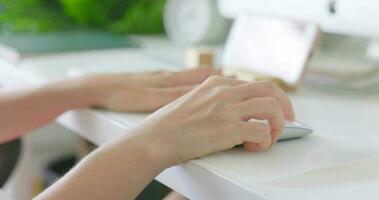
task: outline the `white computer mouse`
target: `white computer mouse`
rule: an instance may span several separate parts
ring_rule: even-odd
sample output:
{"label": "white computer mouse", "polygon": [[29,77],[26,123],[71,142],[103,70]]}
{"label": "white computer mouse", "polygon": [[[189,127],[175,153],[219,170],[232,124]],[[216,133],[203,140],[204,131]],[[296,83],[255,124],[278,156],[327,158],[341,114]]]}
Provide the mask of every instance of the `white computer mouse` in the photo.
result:
{"label": "white computer mouse", "polygon": [[285,127],[283,132],[281,136],[279,137],[279,141],[282,140],[286,140],[290,139],[303,137],[311,134],[314,132],[312,128],[309,126],[304,124],[304,123],[296,121],[286,121]]}
{"label": "white computer mouse", "polygon": [[[303,137],[309,135],[313,133],[313,129],[309,126],[301,122],[297,121],[286,121],[284,130],[281,136],[280,136],[278,140],[280,141],[282,140],[286,140]],[[249,121],[256,123],[260,123],[267,124],[267,121],[261,120],[256,120],[254,119]]]}

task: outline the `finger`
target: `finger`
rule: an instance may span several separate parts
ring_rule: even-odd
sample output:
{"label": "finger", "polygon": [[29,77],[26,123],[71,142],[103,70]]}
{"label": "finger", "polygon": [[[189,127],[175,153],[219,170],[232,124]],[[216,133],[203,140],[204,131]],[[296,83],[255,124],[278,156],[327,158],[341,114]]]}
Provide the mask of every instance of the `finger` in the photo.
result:
{"label": "finger", "polygon": [[182,86],[186,85],[190,85],[199,84],[206,80],[209,77],[215,75],[221,75],[222,71],[221,70],[217,70],[210,68],[199,68],[197,69],[189,70],[185,71],[175,72],[170,73],[156,76],[155,81],[155,86],[158,87]]}
{"label": "finger", "polygon": [[126,76],[133,76],[140,77],[153,76],[166,74],[170,73],[169,71],[165,70],[156,70],[154,71],[150,71],[141,73],[139,72],[125,72],[119,73]]}
{"label": "finger", "polygon": [[165,70],[155,70],[157,71],[153,71],[145,73],[139,74],[142,75],[161,75],[171,73],[169,71]]}
{"label": "finger", "polygon": [[203,91],[199,93],[206,94],[202,96],[204,100],[208,100],[216,102],[233,102],[237,103],[237,99],[239,98],[234,97],[239,94],[235,92],[234,87],[246,83],[245,81],[218,76],[212,76],[205,81],[201,85],[197,90],[197,91],[201,90]]}
{"label": "finger", "polygon": [[[277,140],[282,132],[284,128],[285,120],[283,113],[278,104],[276,100],[270,97],[260,97],[262,98],[257,98],[237,104],[233,108],[238,116],[242,120],[247,121],[252,119],[267,120],[271,128],[272,140],[272,144],[276,143]],[[253,121],[249,123],[254,123]]]}
{"label": "finger", "polygon": [[220,76],[212,76],[208,78],[202,84],[205,88],[209,87],[222,86],[237,86],[248,83],[245,81],[239,80],[237,79]]}
{"label": "finger", "polygon": [[233,75],[229,75],[225,76],[226,75],[222,76],[230,79],[237,79],[237,76]]}
{"label": "finger", "polygon": [[263,146],[260,144],[253,143],[249,142],[247,142],[243,144],[243,148],[247,151],[257,152],[258,151],[262,151],[267,149],[267,147]]}
{"label": "finger", "polygon": [[166,88],[151,88],[149,92],[147,92],[151,95],[149,95],[150,103],[149,103],[151,110],[155,110],[168,104],[175,100],[191,91],[197,85],[191,85],[187,86],[172,87]]}
{"label": "finger", "polygon": [[243,125],[240,126],[245,130],[241,132],[241,137],[242,139],[244,144],[248,143],[249,144],[253,144],[261,150],[268,149],[271,145],[272,138],[271,137],[271,127],[265,124],[253,123],[247,122],[243,122]]}
{"label": "finger", "polygon": [[237,91],[240,95],[238,96],[242,101],[258,97],[271,97],[275,98],[283,111],[284,115],[287,120],[294,120],[295,116],[292,104],[290,100],[281,89],[271,82],[265,81],[262,82],[248,83],[236,87],[236,93]]}

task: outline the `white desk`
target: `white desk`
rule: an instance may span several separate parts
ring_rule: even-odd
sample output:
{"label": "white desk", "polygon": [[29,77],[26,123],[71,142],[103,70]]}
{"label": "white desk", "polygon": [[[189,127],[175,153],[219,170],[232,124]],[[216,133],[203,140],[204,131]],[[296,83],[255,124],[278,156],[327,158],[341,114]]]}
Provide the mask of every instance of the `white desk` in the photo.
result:
{"label": "white desk", "polygon": [[[316,131],[312,136],[297,140],[282,142],[267,152],[253,153],[244,152],[240,149],[234,149],[191,161],[186,164],[168,169],[158,176],[157,180],[192,199],[296,199],[377,199],[379,195],[379,127],[378,123],[379,115],[379,101],[362,98],[349,99],[336,96],[330,97],[303,88],[297,94],[291,95],[298,118],[314,127]],[[4,72],[10,72],[6,77],[18,76],[18,81],[42,81],[62,78],[84,72],[137,71],[156,69],[160,67],[173,69],[177,67],[155,60],[145,54],[145,49],[120,50],[80,53],[36,58],[22,61],[18,66],[0,64],[0,79],[4,79]],[[98,145],[102,144],[127,132],[129,128],[137,124],[143,119],[143,115],[137,114],[129,114],[85,109],[65,113],[56,121]],[[170,48],[163,49],[156,48],[169,54],[173,52],[178,53]]]}

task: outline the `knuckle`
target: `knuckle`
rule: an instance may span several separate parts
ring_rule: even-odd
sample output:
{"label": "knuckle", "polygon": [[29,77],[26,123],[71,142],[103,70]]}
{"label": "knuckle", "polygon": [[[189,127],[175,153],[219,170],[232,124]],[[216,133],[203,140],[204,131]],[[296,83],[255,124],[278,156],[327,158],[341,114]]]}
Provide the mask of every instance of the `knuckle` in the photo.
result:
{"label": "knuckle", "polygon": [[265,134],[269,134],[270,132],[270,126],[264,125],[260,125],[256,127],[258,128],[257,129],[260,133]]}
{"label": "knuckle", "polygon": [[216,117],[219,118],[220,116],[224,116],[223,113],[224,104],[220,102],[215,102],[214,104],[213,102],[213,106],[212,104],[209,110],[210,110],[210,113],[212,117]]}
{"label": "knuckle", "polygon": [[[266,143],[272,139],[270,139],[271,137],[270,133],[264,132],[260,132],[257,130],[256,129],[256,133],[255,133],[257,137],[255,142],[259,143],[257,144]],[[245,139],[244,137],[244,141],[248,141],[253,142],[250,140],[247,139],[249,138]]]}
{"label": "knuckle", "polygon": [[274,135],[280,135],[284,130],[284,123],[283,125],[275,127],[273,130],[274,131]]}
{"label": "knuckle", "polygon": [[283,114],[278,114],[280,115],[277,115],[274,119],[276,125],[275,129],[278,130],[280,131],[278,132],[282,132],[284,130],[285,124],[285,119]]}
{"label": "knuckle", "polygon": [[253,129],[256,133],[262,135],[264,137],[266,136],[267,138],[270,134],[271,130],[270,126],[266,125],[261,125],[259,124],[255,126],[254,125]]}
{"label": "knuckle", "polygon": [[278,120],[279,124],[278,129],[280,129],[281,132],[284,128],[285,124],[284,118],[283,117],[279,117]]}
{"label": "knuckle", "polygon": [[282,94],[281,90],[274,82],[270,81],[264,81],[263,84],[265,89],[271,97],[272,96],[277,96]]}
{"label": "knuckle", "polygon": [[270,143],[271,141],[272,136],[270,132],[266,132],[261,134],[263,135],[262,138],[263,136],[263,141],[261,142],[266,142]]}
{"label": "knuckle", "polygon": [[212,106],[211,105],[211,110],[215,112],[219,112],[221,109],[222,111],[222,109],[224,105],[220,102],[218,101],[219,102],[214,102]]}
{"label": "knuckle", "polygon": [[218,76],[212,75],[214,76],[210,76],[205,82],[206,84],[211,85],[215,85],[220,84],[220,83],[222,80],[223,79],[219,76]]}
{"label": "knuckle", "polygon": [[207,114],[207,118],[216,123],[222,125],[224,130],[229,128],[228,127],[232,125],[231,124],[226,122],[230,121],[230,115],[227,111],[225,104],[221,102],[214,102],[209,108]]}
{"label": "knuckle", "polygon": [[287,110],[292,111],[293,109],[292,101],[291,100],[288,96],[284,96],[284,103],[285,109],[289,109]]}
{"label": "knuckle", "polygon": [[271,90],[275,90],[276,88],[276,84],[275,86],[274,82],[267,80],[268,81],[263,81],[263,84],[267,89]]}
{"label": "knuckle", "polygon": [[285,96],[285,101],[287,102],[291,109],[292,107],[292,103],[291,99],[287,96],[285,94],[284,98]]}
{"label": "knuckle", "polygon": [[266,97],[264,100],[266,105],[270,106],[268,107],[274,108],[278,107],[278,104],[276,99],[272,97]]}
{"label": "knuckle", "polygon": [[225,99],[229,97],[230,97],[231,93],[231,88],[224,86],[220,87],[222,86],[218,87],[217,86],[214,90],[214,97],[217,99]]}

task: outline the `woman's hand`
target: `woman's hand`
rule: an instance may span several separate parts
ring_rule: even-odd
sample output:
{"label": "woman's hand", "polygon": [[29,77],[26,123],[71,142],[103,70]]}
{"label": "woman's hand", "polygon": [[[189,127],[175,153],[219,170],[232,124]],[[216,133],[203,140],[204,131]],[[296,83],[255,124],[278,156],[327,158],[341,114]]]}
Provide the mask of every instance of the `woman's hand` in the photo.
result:
{"label": "woman's hand", "polygon": [[91,104],[94,106],[109,109],[116,111],[137,112],[151,112],[169,103],[190,91],[197,85],[201,83],[212,75],[220,75],[222,71],[202,68],[188,71],[174,72],[163,71],[137,74],[131,74],[127,73],[123,74],[93,75],[84,78],[82,82],[85,87],[85,90],[92,91],[93,100]]}
{"label": "woman's hand", "polygon": [[[290,101],[276,86],[269,82],[263,82],[251,83],[219,77],[212,77],[193,90],[153,114],[141,124],[124,137],[101,147],[81,161],[77,166],[51,187],[35,199],[135,199],[145,186],[166,168],[211,153],[231,148],[242,143],[247,150],[264,150],[274,144],[282,131],[285,117],[292,120],[294,117]],[[170,87],[172,82],[167,79],[140,78],[137,74],[133,79],[147,88],[156,88],[151,86]],[[247,121],[251,119],[257,119],[268,120],[268,125],[264,125]],[[176,84],[191,85],[199,80],[187,82],[174,78]],[[125,98],[119,106],[130,98]],[[151,106],[151,110],[160,106]],[[139,94],[144,92],[138,92],[134,91]]]}
{"label": "woman's hand", "polygon": [[[244,144],[245,149],[253,151],[267,149],[277,141],[283,129],[286,118],[290,120],[294,120],[294,115],[290,101],[279,88],[270,82],[258,82],[254,83],[219,77],[211,77],[201,85],[189,93],[163,108],[150,116],[136,131],[142,133],[136,136],[138,137],[142,136],[147,145],[155,152],[159,152],[158,157],[163,158],[170,166],[177,164],[218,151],[229,149],[237,145]],[[248,122],[252,119],[267,120],[268,125],[258,123]]]}

